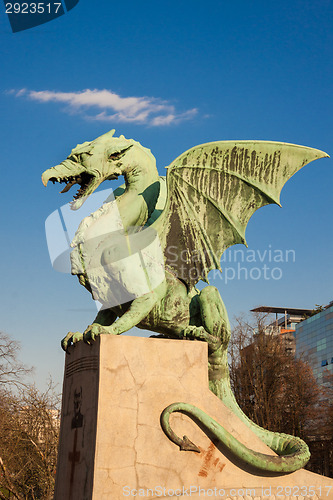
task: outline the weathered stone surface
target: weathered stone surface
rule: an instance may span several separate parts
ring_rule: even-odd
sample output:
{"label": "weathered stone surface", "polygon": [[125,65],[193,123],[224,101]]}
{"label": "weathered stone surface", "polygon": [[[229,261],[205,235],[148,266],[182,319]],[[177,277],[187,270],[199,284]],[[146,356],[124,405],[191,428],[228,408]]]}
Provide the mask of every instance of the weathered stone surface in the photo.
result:
{"label": "weathered stone surface", "polygon": [[257,451],[272,455],[272,451],[261,442],[208,388],[207,357],[207,343],[130,337],[101,336],[92,346],[81,343],[69,348],[71,354],[66,357],[59,459],[56,486],[55,500],[116,500],[128,497],[153,498],[184,496],[197,499],[207,497],[237,500],[312,500],[333,498],[333,480],[302,470],[285,475],[257,473],[233,458],[221,445],[216,446],[210,439],[189,417],[179,414],[172,414],[172,426],[178,435],[186,435],[200,448],[201,453],[181,451],[164,434],[160,425],[160,414],[165,407],[174,402],[186,401],[203,409],[246,445]]}

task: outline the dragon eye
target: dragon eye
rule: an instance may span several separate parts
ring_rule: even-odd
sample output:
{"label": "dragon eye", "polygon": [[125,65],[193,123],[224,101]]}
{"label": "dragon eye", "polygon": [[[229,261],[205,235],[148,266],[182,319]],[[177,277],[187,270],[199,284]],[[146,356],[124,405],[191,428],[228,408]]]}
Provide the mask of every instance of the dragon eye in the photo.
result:
{"label": "dragon eye", "polygon": [[120,151],[115,151],[109,155],[108,159],[111,160],[117,160],[123,157],[132,146],[133,145],[129,145],[129,146],[125,148]]}
{"label": "dragon eye", "polygon": [[117,152],[113,153],[109,156],[109,160],[115,160],[119,158],[121,153],[120,152]]}

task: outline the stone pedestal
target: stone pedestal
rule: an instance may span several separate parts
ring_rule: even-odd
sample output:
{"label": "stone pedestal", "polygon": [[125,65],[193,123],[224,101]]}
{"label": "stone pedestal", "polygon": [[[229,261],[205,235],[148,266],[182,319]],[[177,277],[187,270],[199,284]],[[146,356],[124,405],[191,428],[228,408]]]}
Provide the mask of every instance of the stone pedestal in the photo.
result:
{"label": "stone pedestal", "polygon": [[189,417],[179,414],[171,415],[171,425],[179,436],[186,434],[200,449],[201,453],[182,451],[165,436],[160,425],[160,414],[165,407],[172,403],[182,401],[198,406],[219,422],[248,447],[267,454],[274,454],[240,421],[224,405],[208,388],[207,359],[207,345],[200,342],[154,339],[122,336],[116,337],[102,336],[93,346],[80,343],[70,349],[70,355],[66,355],[59,454],[56,484],[55,500],[115,500],[134,497],[155,499],[159,498],[182,497],[196,499],[207,497],[236,500],[278,500],[333,499],[333,480],[304,470],[284,475],[255,473],[236,460],[213,442]]}

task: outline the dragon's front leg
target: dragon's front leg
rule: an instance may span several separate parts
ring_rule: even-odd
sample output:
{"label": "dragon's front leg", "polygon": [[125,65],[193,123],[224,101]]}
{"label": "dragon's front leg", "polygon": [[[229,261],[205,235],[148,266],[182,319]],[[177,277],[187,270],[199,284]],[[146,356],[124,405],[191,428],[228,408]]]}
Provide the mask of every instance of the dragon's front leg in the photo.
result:
{"label": "dragon's front leg", "polygon": [[165,293],[166,282],[164,281],[154,290],[135,299],[131,304],[127,311],[115,322],[108,326],[100,325],[95,323],[87,328],[83,335],[83,340],[89,344],[93,342],[100,334],[119,335],[129,330],[140,323],[150,312]]}

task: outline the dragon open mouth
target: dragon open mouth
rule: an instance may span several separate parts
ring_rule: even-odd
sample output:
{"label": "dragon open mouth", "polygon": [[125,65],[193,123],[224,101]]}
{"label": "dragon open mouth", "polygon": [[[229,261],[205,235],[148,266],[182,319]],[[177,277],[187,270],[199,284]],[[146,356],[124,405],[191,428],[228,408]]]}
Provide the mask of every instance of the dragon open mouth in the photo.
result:
{"label": "dragon open mouth", "polygon": [[60,193],[65,193],[69,191],[73,185],[77,184],[80,186],[77,192],[73,197],[72,203],[81,198],[89,194],[91,190],[93,183],[94,176],[87,173],[82,173],[75,176],[61,177],[51,177],[50,180],[54,184],[55,182],[62,183],[67,183]]}

